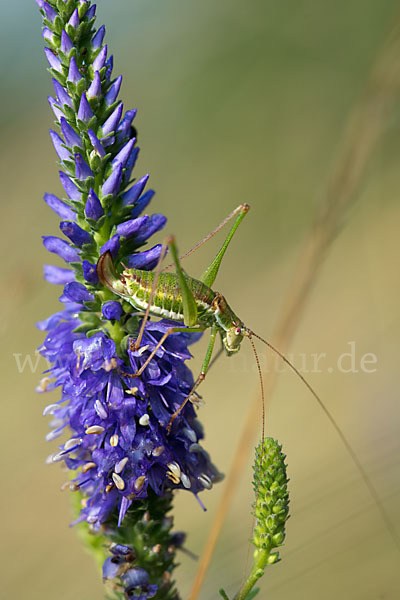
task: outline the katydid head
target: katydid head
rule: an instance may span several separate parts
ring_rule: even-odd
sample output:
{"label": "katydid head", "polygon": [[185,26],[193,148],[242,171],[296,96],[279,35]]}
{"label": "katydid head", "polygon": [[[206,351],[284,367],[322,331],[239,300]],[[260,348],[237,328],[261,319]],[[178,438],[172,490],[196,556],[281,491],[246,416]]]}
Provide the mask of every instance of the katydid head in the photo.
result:
{"label": "katydid head", "polygon": [[247,336],[247,333],[242,323],[234,323],[229,329],[221,331],[222,342],[228,357],[236,353],[240,350],[240,346],[244,336]]}

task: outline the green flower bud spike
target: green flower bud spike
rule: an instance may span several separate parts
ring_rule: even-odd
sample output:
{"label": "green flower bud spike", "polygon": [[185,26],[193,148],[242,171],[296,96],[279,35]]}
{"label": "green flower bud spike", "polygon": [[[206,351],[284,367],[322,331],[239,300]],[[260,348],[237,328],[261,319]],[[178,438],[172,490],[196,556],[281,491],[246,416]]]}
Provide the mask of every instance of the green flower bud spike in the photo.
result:
{"label": "green flower bud spike", "polygon": [[252,542],[256,548],[253,557],[253,566],[250,574],[239,593],[235,596],[235,600],[249,600],[255,596],[255,591],[251,591],[257,581],[264,573],[265,567],[279,561],[279,553],[275,550],[284,543],[286,522],[289,516],[289,497],[287,487],[288,481],[286,472],[285,457],[278,442],[271,438],[266,438],[256,449],[256,454],[254,466],[254,478],[253,482],[256,498],[253,505],[254,515],[256,520],[253,532]]}

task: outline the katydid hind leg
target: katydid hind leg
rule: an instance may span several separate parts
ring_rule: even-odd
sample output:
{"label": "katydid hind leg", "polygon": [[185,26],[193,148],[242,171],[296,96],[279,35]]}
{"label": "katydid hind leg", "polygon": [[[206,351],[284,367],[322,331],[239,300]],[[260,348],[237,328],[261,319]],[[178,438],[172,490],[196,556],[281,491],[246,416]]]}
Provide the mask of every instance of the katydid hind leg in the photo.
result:
{"label": "katydid hind leg", "polygon": [[200,374],[196,380],[190,392],[184,401],[174,413],[171,417],[167,428],[167,432],[169,435],[174,421],[186,405],[191,399],[193,395],[200,385],[204,380],[209,369],[218,329],[216,325],[212,325],[210,333],[210,338],[205,357],[203,361],[202,368]]}

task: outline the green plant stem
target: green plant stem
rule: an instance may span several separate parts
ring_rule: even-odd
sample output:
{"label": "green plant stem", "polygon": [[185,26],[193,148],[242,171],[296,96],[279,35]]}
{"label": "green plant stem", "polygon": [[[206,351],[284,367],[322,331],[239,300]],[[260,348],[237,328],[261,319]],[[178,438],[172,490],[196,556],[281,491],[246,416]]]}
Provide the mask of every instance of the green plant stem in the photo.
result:
{"label": "green plant stem", "polygon": [[265,567],[267,566],[270,553],[266,550],[256,550],[254,554],[254,561],[252,569],[247,579],[238,594],[234,598],[234,600],[245,600],[247,596],[257,582],[259,578],[263,576]]}

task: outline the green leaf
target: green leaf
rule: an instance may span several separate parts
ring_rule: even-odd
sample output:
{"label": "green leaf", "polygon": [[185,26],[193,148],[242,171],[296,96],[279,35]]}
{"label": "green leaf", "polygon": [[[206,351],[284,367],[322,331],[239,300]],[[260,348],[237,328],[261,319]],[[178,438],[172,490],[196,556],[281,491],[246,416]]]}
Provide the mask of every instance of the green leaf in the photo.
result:
{"label": "green leaf", "polygon": [[224,590],[221,588],[219,591],[219,593],[224,600],[229,600],[229,598]]}

